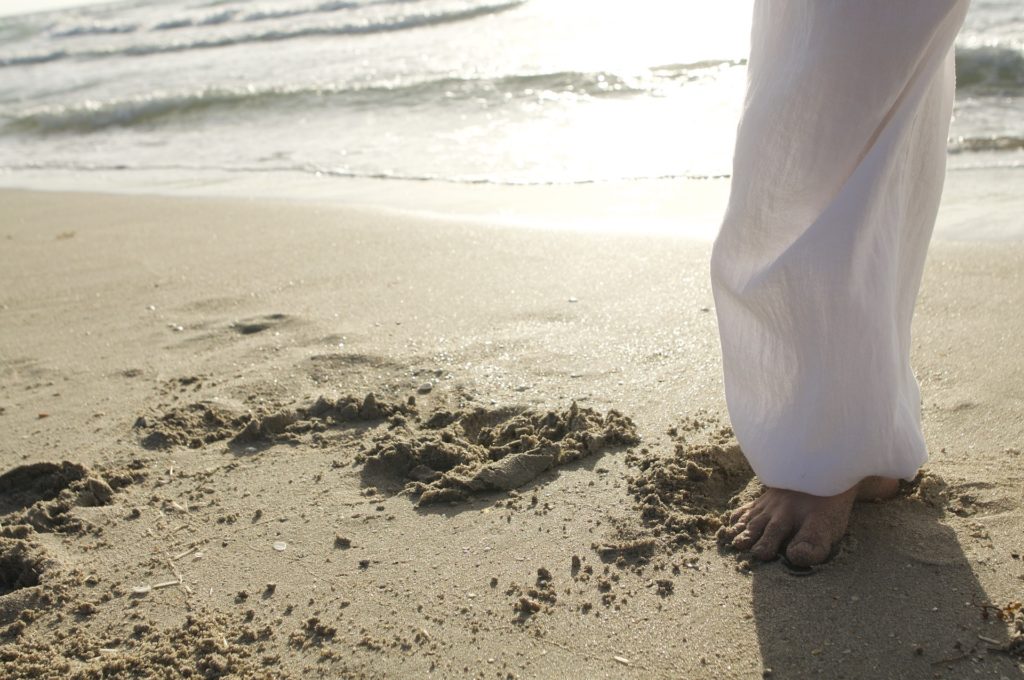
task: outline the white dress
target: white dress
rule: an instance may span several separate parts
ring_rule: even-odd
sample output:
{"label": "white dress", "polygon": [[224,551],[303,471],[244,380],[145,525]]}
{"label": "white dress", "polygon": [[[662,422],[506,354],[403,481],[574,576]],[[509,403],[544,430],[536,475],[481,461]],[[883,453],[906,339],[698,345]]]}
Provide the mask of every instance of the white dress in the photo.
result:
{"label": "white dress", "polygon": [[752,467],[766,485],[820,495],[838,494],[870,475],[911,479],[928,455],[921,429],[919,388],[909,363],[911,318],[943,184],[947,138],[954,93],[953,43],[967,10],[968,0],[758,0],[755,5],[747,93],[738,133],[729,205],[712,254],[712,279],[722,346],[726,397],[735,434]]}

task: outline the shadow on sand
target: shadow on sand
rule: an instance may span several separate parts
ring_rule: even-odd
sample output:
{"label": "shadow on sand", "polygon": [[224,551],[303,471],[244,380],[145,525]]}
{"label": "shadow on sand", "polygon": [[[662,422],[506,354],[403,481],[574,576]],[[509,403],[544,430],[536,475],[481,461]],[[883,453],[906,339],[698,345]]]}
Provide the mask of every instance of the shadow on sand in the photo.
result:
{"label": "shadow on sand", "polygon": [[1007,640],[1006,626],[993,617],[985,617],[984,605],[989,602],[952,529],[942,523],[942,512],[911,499],[901,498],[887,503],[857,505],[848,536],[835,560],[805,576],[795,576],[780,562],[759,566],[753,572],[753,609],[766,678],[951,678],[984,677],[1024,679],[1021,667],[1005,654],[987,650],[992,645],[978,636],[1004,644]]}

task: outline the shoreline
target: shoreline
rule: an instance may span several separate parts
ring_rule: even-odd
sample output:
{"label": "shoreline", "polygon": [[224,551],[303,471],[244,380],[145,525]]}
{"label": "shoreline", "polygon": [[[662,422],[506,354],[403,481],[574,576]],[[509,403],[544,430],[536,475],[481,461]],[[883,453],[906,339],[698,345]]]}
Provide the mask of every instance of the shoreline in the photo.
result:
{"label": "shoreline", "polygon": [[[729,177],[616,180],[574,184],[504,185],[422,180],[330,177],[297,172],[250,172],[159,170],[117,170],[113,171],[9,171],[0,174],[0,189],[135,195],[255,199],[351,207],[434,221],[457,221],[555,231],[662,235],[700,241],[712,241],[728,200]],[[1024,196],[1016,189],[1024,176],[1023,166],[950,168],[946,175],[946,184],[934,234],[936,240],[1002,242],[1024,242],[1024,224],[1017,218],[1024,210]]]}
{"label": "shoreline", "polygon": [[[631,478],[699,450],[704,437],[728,439],[705,241],[666,235],[521,228],[314,201],[0,190],[0,474],[16,470],[60,496],[24,496],[0,483],[0,549],[41,572],[35,585],[5,580],[0,600],[0,653],[16,677],[221,670],[249,677],[650,677],[739,678],[843,676],[960,677],[966,664],[981,677],[1021,677],[1021,663],[978,639],[1008,642],[1011,631],[983,607],[1018,600],[1024,576],[1024,474],[1020,469],[1024,372],[1012,340],[1024,334],[1024,243],[936,241],[929,255],[915,323],[913,350],[931,459],[915,494],[857,508],[838,555],[808,578],[794,578],[781,563],[747,564],[705,535],[674,544],[666,527],[644,522]],[[395,479],[370,476],[361,460],[398,437],[430,436],[429,420],[473,412],[499,424],[524,408],[563,413],[573,402],[602,414],[617,409],[634,423],[640,445],[604,450],[547,470],[514,492],[486,492],[452,504],[419,506]],[[370,392],[388,409],[414,398],[417,416],[352,422],[311,417],[319,395],[333,401]],[[234,444],[247,416],[269,423],[282,413],[298,413],[293,429]],[[66,466],[64,479],[45,477],[64,460],[87,469],[91,487]],[[979,204],[963,220],[985,220],[988,204]]]}

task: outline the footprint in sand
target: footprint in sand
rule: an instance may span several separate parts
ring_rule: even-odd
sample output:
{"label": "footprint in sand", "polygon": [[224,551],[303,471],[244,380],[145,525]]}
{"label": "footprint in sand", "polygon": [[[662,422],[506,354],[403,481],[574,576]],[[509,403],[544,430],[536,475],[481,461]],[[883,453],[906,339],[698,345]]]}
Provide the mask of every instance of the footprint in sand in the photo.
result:
{"label": "footprint in sand", "polygon": [[[73,533],[83,531],[86,524],[68,514],[73,508],[109,505],[115,492],[108,483],[81,465],[65,461],[61,463],[38,463],[14,468],[0,476],[0,524],[2,535],[12,538],[23,538],[33,530],[44,533],[57,532]],[[119,477],[116,483],[122,485],[131,482]]]}
{"label": "footprint in sand", "polygon": [[235,332],[241,335],[248,335],[257,334],[280,325],[291,319],[287,315],[280,313],[273,314],[265,315],[236,321],[231,327]]}
{"label": "footprint in sand", "polygon": [[42,549],[32,545],[26,541],[0,537],[0,626],[7,626],[15,622],[24,611],[32,606],[42,595],[41,583],[47,573],[53,571],[57,565],[53,560],[48,559]]}

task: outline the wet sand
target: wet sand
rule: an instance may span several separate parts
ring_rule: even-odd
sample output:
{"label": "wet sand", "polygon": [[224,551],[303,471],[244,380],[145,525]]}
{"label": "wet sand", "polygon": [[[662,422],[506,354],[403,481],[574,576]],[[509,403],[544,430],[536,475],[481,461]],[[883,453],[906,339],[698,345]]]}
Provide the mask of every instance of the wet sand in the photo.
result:
{"label": "wet sand", "polygon": [[[1011,604],[1024,599],[1024,372],[1018,349],[1024,328],[1024,244],[935,242],[917,311],[914,350],[932,459],[921,479],[893,502],[857,506],[849,534],[830,563],[808,573],[751,561],[716,544],[720,514],[758,485],[737,455],[724,407],[713,305],[707,278],[708,243],[666,236],[522,229],[301,201],[4,191],[0,194],[0,655],[6,677],[737,677],[1023,678],[1021,615]],[[957,223],[984,219],[963,205]]]}

